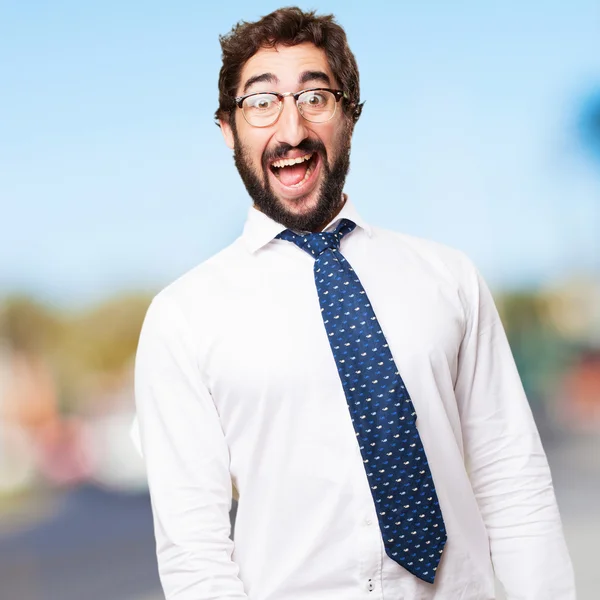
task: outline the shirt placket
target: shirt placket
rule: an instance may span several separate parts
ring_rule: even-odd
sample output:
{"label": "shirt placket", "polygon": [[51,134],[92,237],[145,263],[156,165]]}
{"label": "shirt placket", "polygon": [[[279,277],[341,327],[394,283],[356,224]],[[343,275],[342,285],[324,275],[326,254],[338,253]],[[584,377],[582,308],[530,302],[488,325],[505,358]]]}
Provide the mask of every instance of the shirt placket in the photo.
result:
{"label": "shirt placket", "polygon": [[360,554],[360,586],[363,591],[361,597],[371,600],[384,600],[382,584],[382,565],[384,549],[383,542],[374,504],[362,462],[360,451],[357,444],[356,453],[356,464],[357,474],[356,481],[360,483],[360,489],[357,490],[359,497],[364,498],[364,502],[361,502],[358,516],[359,522],[359,535],[358,546]]}

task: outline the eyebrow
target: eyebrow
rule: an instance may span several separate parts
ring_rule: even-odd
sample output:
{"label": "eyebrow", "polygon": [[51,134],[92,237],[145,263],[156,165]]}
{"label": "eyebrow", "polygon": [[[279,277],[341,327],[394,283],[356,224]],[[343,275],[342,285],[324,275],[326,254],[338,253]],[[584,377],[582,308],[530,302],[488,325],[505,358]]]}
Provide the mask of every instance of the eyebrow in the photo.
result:
{"label": "eyebrow", "polygon": [[275,84],[279,82],[279,80],[274,74],[270,73],[261,73],[263,74],[252,76],[246,81],[244,85],[243,92],[246,93],[250,87],[257,83],[265,82]]}
{"label": "eyebrow", "polygon": [[325,72],[319,71],[306,71],[302,73],[299,79],[299,84],[304,84],[310,81],[319,81],[329,86],[331,85],[331,81],[329,77]]}
{"label": "eyebrow", "polygon": [[[280,82],[277,76],[268,72],[257,75],[251,77],[245,82],[243,90],[244,95],[250,89],[254,84],[266,82],[274,85]],[[324,71],[304,71],[299,78],[299,84],[302,85],[310,81],[318,81],[330,86],[331,82],[330,78]]]}

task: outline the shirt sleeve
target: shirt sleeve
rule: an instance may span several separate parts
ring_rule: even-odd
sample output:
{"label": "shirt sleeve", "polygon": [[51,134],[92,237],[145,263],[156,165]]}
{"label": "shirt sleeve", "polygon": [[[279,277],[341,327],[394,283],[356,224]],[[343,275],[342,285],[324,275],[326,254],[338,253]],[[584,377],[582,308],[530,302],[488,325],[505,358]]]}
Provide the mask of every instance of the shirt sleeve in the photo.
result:
{"label": "shirt sleeve", "polygon": [[497,577],[505,589],[508,600],[575,600],[573,572],[564,537],[548,464],[514,361],[504,330],[489,290],[478,272],[469,263],[470,281],[466,301],[466,332],[460,349],[458,374],[455,390],[460,412],[466,462],[471,482],[489,537],[492,562]]}
{"label": "shirt sleeve", "polygon": [[136,357],[135,374],[135,393],[141,445],[146,465],[153,515],[159,573],[166,600],[233,600],[246,599],[238,567],[232,560],[233,542],[230,538],[230,512],[232,499],[232,486],[229,468],[229,452],[214,403],[209,391],[202,381],[195,345],[182,313],[170,300],[159,295],[150,306],[143,325]]}

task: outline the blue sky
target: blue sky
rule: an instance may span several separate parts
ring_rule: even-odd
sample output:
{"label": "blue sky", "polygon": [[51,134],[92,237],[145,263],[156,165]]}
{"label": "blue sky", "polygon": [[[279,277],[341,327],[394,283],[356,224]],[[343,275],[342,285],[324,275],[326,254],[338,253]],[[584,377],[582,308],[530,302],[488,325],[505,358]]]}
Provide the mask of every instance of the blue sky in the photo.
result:
{"label": "blue sky", "polygon": [[[220,49],[217,37],[239,19],[252,20],[280,6],[274,2],[146,2],[3,1],[0,5],[0,293],[19,289],[59,303],[76,304],[97,300],[122,290],[157,289],[230,243],[240,232],[250,203],[212,117],[216,104]],[[596,1],[546,2],[432,2],[299,2],[299,6],[337,14],[359,63],[365,109],[355,132],[347,192],[371,223],[448,243],[467,252],[494,288],[546,284],[581,271],[600,273],[600,170],[580,149],[576,134],[577,117],[586,98],[600,87],[600,4]]]}

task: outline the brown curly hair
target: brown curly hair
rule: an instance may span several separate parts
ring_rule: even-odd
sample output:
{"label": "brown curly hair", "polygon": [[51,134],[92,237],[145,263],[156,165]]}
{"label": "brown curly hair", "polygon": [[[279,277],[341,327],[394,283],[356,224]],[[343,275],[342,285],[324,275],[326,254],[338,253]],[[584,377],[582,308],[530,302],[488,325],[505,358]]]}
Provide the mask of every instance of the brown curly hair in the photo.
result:
{"label": "brown curly hair", "polygon": [[345,32],[332,15],[316,15],[316,11],[305,12],[296,7],[280,8],[255,22],[239,21],[230,32],[219,37],[222,50],[222,65],[219,76],[219,106],[214,115],[218,125],[219,119],[233,121],[235,104],[234,100],[239,85],[241,72],[244,65],[259,49],[279,45],[293,46],[305,42],[309,42],[324,50],[332,73],[339,82],[345,94],[344,109],[354,123],[358,120],[364,103],[360,103],[359,73],[355,58],[348,45]]}

